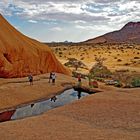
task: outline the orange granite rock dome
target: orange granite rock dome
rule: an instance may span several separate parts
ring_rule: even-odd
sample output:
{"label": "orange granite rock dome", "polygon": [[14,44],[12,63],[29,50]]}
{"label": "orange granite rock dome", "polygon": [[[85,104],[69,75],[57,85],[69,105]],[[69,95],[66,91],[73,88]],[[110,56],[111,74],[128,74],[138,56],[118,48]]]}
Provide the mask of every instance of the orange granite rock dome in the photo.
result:
{"label": "orange granite rock dome", "polygon": [[26,36],[22,34],[13,27],[4,19],[2,15],[0,15],[0,77],[6,78],[13,77],[20,77],[27,76],[30,72],[34,75],[45,73],[52,71],[59,72],[57,73],[70,74],[69,70],[64,67],[56,58],[49,47],[48,46],[41,43]]}

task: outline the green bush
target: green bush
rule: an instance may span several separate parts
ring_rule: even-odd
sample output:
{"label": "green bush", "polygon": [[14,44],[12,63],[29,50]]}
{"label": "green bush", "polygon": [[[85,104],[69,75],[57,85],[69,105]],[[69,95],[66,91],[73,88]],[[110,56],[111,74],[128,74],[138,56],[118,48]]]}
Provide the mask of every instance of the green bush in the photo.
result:
{"label": "green bush", "polygon": [[136,78],[133,78],[131,83],[133,87],[140,87],[140,77]]}
{"label": "green bush", "polygon": [[115,84],[115,87],[122,87],[122,84],[118,79]]}

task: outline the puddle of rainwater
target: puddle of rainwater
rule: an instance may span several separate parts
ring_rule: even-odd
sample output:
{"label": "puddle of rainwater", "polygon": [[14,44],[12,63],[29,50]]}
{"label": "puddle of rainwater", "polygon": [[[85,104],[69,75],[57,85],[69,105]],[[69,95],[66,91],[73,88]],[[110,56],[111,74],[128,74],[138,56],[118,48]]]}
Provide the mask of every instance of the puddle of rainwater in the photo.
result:
{"label": "puddle of rainwater", "polygon": [[[27,105],[23,107],[17,108],[13,115],[12,114],[11,120],[21,119],[27,117],[38,115],[48,111],[49,110],[65,105],[75,100],[78,100],[78,92],[73,89],[70,89],[63,92],[63,93],[55,97],[57,97],[57,98],[55,102],[50,99],[43,101],[28,105]],[[82,92],[81,93],[81,97],[79,98],[83,98],[85,96],[89,95],[88,93]]]}

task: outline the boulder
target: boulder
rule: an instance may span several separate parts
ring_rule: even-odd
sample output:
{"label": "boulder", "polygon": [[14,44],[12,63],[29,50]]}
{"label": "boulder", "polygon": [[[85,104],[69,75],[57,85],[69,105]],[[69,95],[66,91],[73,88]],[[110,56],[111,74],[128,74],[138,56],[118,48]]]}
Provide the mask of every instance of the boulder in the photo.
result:
{"label": "boulder", "polygon": [[18,31],[5,20],[1,14],[0,16],[0,77],[5,78],[17,77],[21,77],[26,76],[30,74],[35,75],[51,72],[52,71],[65,74],[70,74],[70,71],[63,66],[56,58],[49,47],[46,45],[28,37],[24,35]]}

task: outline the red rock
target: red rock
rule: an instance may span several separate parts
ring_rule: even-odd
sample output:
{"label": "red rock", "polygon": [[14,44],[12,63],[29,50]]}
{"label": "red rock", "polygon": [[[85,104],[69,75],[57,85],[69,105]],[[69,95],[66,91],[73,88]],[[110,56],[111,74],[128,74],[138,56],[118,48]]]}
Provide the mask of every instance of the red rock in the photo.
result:
{"label": "red rock", "polygon": [[49,47],[46,45],[30,38],[22,34],[13,27],[4,19],[2,15],[0,15],[0,77],[6,78],[13,77],[21,77],[26,76],[30,73],[34,75],[41,74],[53,71],[56,72],[66,74],[70,74],[70,71],[63,66],[56,58]]}
{"label": "red rock", "polygon": [[0,122],[8,121],[11,120],[12,115],[14,114],[15,110],[10,110],[12,111],[8,111],[0,113]]}

